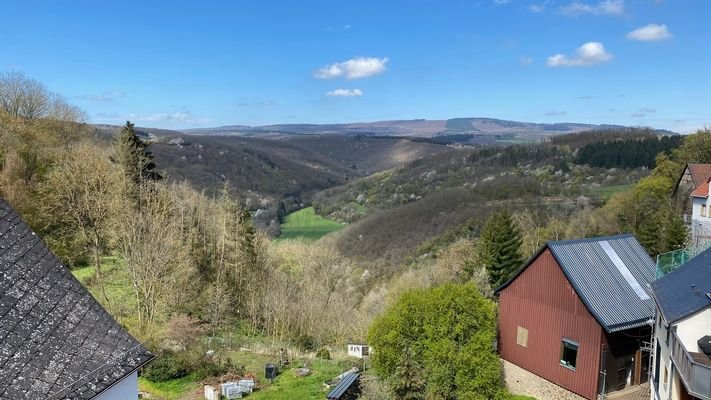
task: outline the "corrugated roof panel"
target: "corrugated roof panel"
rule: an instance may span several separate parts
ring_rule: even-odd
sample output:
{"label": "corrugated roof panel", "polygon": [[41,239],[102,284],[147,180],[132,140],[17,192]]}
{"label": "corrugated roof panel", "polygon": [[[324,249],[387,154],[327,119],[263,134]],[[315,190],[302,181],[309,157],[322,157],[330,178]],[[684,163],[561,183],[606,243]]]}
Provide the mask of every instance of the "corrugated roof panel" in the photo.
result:
{"label": "corrugated roof panel", "polygon": [[[648,286],[654,279],[655,263],[631,234],[611,237],[552,242],[548,245],[569,281],[593,315],[609,333],[629,328],[634,325],[641,326],[654,315],[654,302],[651,298]],[[620,261],[624,268],[619,268]]]}

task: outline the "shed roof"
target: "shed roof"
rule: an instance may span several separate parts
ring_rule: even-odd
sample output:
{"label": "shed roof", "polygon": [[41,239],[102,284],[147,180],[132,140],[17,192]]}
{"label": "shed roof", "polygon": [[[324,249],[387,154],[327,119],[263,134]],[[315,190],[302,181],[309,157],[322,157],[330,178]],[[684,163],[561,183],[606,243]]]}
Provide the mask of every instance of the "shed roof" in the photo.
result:
{"label": "shed roof", "polygon": [[607,332],[615,332],[645,325],[654,314],[654,302],[650,294],[649,283],[655,279],[655,264],[646,251],[631,234],[574,240],[551,241],[541,248],[508,282],[496,289],[497,293],[504,289],[520,275],[544,250],[549,249],[569,282],[590,312]]}
{"label": "shed roof", "polygon": [[67,398],[82,400],[93,398],[119,381],[153,358],[152,354],[116,322],[57,258],[9,205],[0,198],[0,400]]}
{"label": "shed roof", "polygon": [[360,374],[356,372],[350,372],[343,377],[337,386],[328,393],[326,397],[330,400],[334,399],[337,400],[341,398],[350,388],[357,379],[359,378]]}
{"label": "shed roof", "polygon": [[707,249],[678,268],[655,281],[651,285],[655,300],[665,320],[669,323],[674,323],[701,310],[711,306],[711,298],[706,294],[711,292],[711,249]]}

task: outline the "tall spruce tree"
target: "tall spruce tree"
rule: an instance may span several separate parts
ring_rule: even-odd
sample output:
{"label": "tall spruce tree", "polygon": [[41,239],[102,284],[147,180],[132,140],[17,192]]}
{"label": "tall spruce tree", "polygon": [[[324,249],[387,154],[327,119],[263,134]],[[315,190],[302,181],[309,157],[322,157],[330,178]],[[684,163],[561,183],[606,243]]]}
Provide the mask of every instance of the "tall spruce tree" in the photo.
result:
{"label": "tall spruce tree", "polygon": [[665,231],[664,232],[664,239],[665,251],[671,251],[681,249],[687,245],[689,232],[680,214],[677,210],[672,209],[668,214]]}
{"label": "tall spruce tree", "polygon": [[121,165],[125,174],[128,194],[133,200],[138,201],[140,196],[140,187],[143,182],[149,180],[157,180],[162,177],[155,170],[155,166],[152,153],[148,150],[147,145],[144,141],[139,138],[135,131],[133,122],[127,121],[116,138],[114,145],[113,161]]}
{"label": "tall spruce tree", "polygon": [[523,261],[521,253],[522,238],[518,229],[515,225],[510,213],[506,210],[493,214],[486,222],[480,237],[478,248],[478,255],[483,265],[489,273],[491,283],[494,288],[506,282],[510,277],[520,266]]}

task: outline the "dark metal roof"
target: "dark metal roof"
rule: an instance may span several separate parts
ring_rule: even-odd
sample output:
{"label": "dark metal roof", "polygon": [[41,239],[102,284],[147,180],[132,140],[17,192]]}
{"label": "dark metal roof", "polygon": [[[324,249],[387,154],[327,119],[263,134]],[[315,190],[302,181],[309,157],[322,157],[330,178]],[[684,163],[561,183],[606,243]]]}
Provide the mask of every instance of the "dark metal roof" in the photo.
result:
{"label": "dark metal roof", "polygon": [[154,357],[114,320],[45,245],[10,206],[0,199],[0,399],[7,400],[34,399],[71,399],[84,400],[93,398],[122,379]]}
{"label": "dark metal roof", "polygon": [[707,295],[711,290],[711,249],[707,249],[678,268],[653,282],[651,287],[658,306],[667,323],[674,323],[711,305],[711,300]]}
{"label": "dark metal roof", "polygon": [[497,293],[504,289],[514,280],[546,249],[550,249],[566,277],[590,312],[607,332],[615,332],[645,325],[654,315],[654,303],[648,285],[654,280],[656,267],[654,262],[643,248],[631,234],[606,237],[558,241],[551,241],[538,251],[508,282],[496,289]]}
{"label": "dark metal roof", "polygon": [[337,386],[328,393],[326,397],[330,400],[333,399],[340,399],[342,395],[346,393],[358,378],[359,380],[360,374],[355,372],[350,372],[343,377]]}

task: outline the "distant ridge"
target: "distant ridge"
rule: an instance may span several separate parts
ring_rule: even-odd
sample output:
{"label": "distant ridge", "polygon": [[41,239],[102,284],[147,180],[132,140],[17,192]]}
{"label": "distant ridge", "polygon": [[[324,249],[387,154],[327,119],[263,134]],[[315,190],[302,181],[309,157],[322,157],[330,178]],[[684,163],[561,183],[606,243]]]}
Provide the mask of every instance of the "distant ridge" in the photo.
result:
{"label": "distant ridge", "polygon": [[[628,129],[628,127],[619,125],[607,124],[588,124],[568,122],[556,123],[539,123],[512,121],[492,118],[468,117],[443,120],[430,120],[420,119],[331,124],[281,124],[257,126],[232,125],[209,128],[185,129],[181,133],[196,135],[240,135],[244,136],[271,135],[337,134],[342,135],[391,136],[426,138],[436,138],[442,136],[462,135],[483,136],[496,136],[500,139],[534,141],[550,136],[596,130]],[[654,131],[663,134],[675,134],[669,131]]]}

